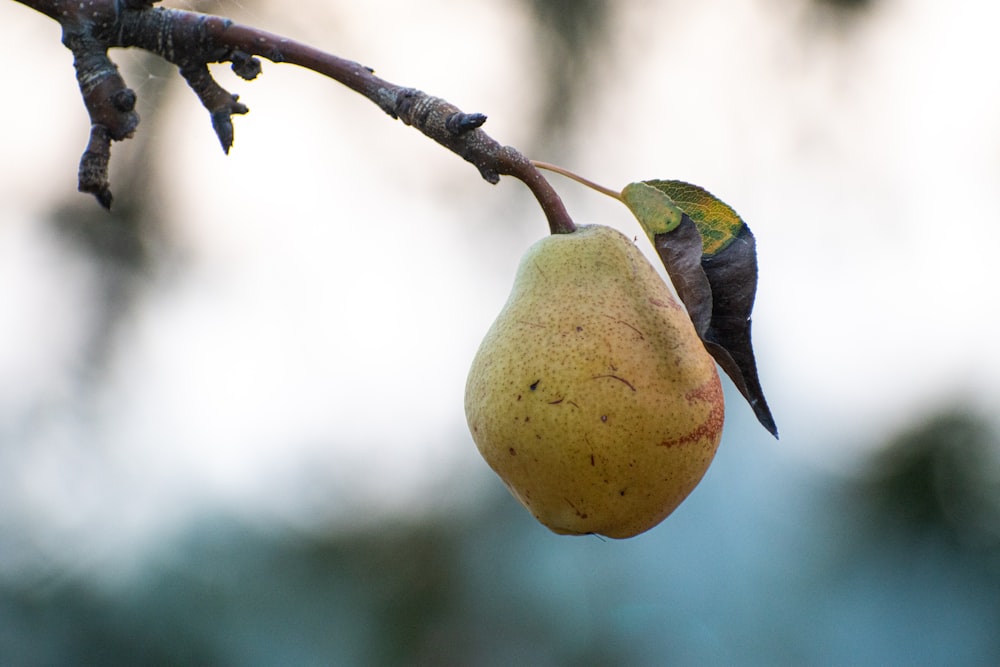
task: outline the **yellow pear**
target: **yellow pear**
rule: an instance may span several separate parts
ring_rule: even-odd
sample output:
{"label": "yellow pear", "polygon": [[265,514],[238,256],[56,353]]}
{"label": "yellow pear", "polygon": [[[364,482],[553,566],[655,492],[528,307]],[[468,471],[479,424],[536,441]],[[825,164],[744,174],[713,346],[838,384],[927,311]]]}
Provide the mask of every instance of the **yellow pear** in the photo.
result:
{"label": "yellow pear", "polygon": [[724,414],[723,394],[713,358],[706,351],[683,307],[633,242],[613,228],[582,225],[574,233],[550,235],[533,245],[522,258],[509,299],[486,335],[473,362],[466,386],[465,407],[469,428],[481,454],[514,495],[543,524],[558,534],[599,534],[614,538],[628,538],[650,529],[669,515],[698,484],[714,457],[721,436]]}

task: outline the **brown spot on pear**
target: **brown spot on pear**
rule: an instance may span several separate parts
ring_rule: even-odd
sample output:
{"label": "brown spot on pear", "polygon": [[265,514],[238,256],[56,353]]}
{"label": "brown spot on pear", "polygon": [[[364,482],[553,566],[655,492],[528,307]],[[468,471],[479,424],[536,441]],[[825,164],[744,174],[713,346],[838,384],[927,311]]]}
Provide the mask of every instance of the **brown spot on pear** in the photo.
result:
{"label": "brown spot on pear", "polygon": [[599,534],[614,538],[632,537],[653,527],[669,515],[699,483],[715,455],[722,432],[724,412],[723,395],[716,366],[671,291],[636,246],[617,230],[602,226],[581,226],[574,233],[550,235],[533,245],[522,258],[510,297],[482,342],[469,372],[465,400],[466,417],[480,453],[519,501],[544,525],[559,534]]}

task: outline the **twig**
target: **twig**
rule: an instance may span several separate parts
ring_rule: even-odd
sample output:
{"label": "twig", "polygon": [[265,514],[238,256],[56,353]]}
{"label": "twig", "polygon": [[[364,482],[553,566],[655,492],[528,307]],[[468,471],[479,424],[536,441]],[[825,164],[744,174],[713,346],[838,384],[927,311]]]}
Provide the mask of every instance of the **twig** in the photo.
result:
{"label": "twig", "polygon": [[487,116],[465,113],[448,102],[415,89],[399,86],[375,76],[372,69],[304,44],[220,17],[169,8],[153,7],[156,0],[16,0],[58,21],[63,29],[63,43],[73,52],[78,81],[92,124],[89,143],[80,164],[79,190],[94,194],[104,207],[111,207],[108,167],[111,142],[130,138],[140,122],[135,109],[136,94],[125,83],[107,52],[112,47],[134,47],[149,51],[174,64],[208,110],[223,149],[228,152],[233,142],[232,115],[248,113],[247,107],[212,78],[207,64],[229,62],[239,76],[250,81],[262,71],[257,55],[273,62],[296,64],[333,79],[366,97],[391,116],[413,127],[477,167],[484,180],[496,184],[502,174],[517,178],[527,185],[542,207],[552,233],[570,233],[576,228],[557,193],[529,160],[512,147],[501,145],[480,129]]}

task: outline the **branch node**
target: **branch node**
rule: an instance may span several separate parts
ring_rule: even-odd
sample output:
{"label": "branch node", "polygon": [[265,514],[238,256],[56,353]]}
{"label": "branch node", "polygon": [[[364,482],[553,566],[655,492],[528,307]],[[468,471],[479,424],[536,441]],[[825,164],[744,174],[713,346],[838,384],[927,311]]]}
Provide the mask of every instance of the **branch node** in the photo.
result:
{"label": "branch node", "polygon": [[448,116],[445,121],[445,127],[448,132],[455,136],[459,136],[476,129],[482,126],[487,121],[487,116],[480,113],[475,113],[469,114],[461,112],[457,112]]}
{"label": "branch node", "polygon": [[485,164],[476,164],[478,170],[482,178],[492,185],[497,185],[500,180],[500,172],[492,166]]}
{"label": "branch node", "polygon": [[214,80],[205,64],[198,64],[185,66],[180,68],[180,73],[199,98],[205,108],[210,112],[212,124],[224,151],[228,154],[234,142],[234,130],[231,118],[234,115],[248,113],[249,109],[238,101],[240,96],[229,93]]}
{"label": "branch node", "polygon": [[112,201],[108,173],[112,138],[107,128],[96,124],[91,127],[89,142],[81,158],[78,174],[78,191],[85,193],[93,194],[102,207],[110,209]]}
{"label": "branch node", "polygon": [[228,155],[234,142],[234,128],[229,110],[224,109],[211,112],[211,120],[213,129],[216,134],[225,153]]}
{"label": "branch node", "polygon": [[399,89],[395,95],[393,116],[400,119],[405,125],[413,125],[413,121],[411,115],[413,107],[419,102],[421,98],[426,97],[425,93],[415,88],[404,87]]}
{"label": "branch node", "polygon": [[242,51],[237,50],[232,52],[231,56],[232,68],[233,72],[245,80],[252,80],[262,73],[262,65],[260,60]]}
{"label": "branch node", "polygon": [[134,110],[137,101],[137,97],[135,91],[129,88],[122,88],[114,92],[111,97],[111,103],[119,112],[127,113]]}

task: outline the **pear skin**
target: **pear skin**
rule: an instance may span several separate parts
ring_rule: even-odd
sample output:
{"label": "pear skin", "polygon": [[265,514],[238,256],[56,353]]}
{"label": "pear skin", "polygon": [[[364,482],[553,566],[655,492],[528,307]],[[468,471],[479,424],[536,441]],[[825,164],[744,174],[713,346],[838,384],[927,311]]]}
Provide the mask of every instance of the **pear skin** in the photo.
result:
{"label": "pear skin", "polygon": [[724,415],[723,394],[715,363],[704,347],[683,307],[633,242],[612,227],[582,225],[574,233],[549,235],[532,246],[521,260],[509,299],[486,335],[473,362],[466,385],[465,408],[469,427],[480,453],[513,494],[544,525],[559,534],[598,534],[623,539],[647,531],[665,519],[699,483],[714,457],[721,437]]}

